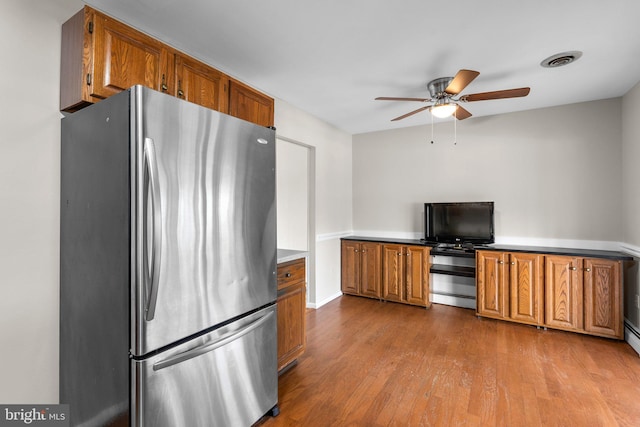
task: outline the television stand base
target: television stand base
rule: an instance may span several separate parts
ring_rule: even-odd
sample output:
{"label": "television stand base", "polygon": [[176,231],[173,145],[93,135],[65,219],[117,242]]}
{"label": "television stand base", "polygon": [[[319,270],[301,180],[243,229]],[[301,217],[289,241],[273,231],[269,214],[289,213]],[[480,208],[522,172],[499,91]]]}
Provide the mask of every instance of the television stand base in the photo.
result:
{"label": "television stand base", "polygon": [[476,249],[472,243],[460,243],[450,244],[441,243],[436,246],[437,249],[451,250],[472,251]]}

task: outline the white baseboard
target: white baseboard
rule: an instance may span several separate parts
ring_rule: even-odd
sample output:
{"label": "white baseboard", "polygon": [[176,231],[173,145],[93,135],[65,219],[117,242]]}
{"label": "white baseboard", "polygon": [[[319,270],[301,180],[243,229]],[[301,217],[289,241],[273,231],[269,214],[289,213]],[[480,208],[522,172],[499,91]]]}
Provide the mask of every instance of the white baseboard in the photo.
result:
{"label": "white baseboard", "polygon": [[339,297],[343,295],[341,291],[337,293],[332,295],[327,298],[326,298],[320,302],[316,303],[307,303],[307,308],[317,309],[326,304]]}

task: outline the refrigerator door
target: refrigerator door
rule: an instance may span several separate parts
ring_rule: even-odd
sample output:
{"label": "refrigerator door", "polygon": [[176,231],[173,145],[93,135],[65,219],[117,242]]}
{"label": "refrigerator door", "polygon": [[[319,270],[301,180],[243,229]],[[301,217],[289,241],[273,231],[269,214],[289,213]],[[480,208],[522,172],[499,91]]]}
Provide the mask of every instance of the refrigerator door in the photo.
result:
{"label": "refrigerator door", "polygon": [[132,319],[131,348],[134,356],[141,356],[220,323],[275,301],[276,293],[275,130],[255,125],[140,86],[131,88],[132,140],[132,178],[133,256]]}
{"label": "refrigerator door", "polygon": [[132,384],[131,426],[173,427],[178,426],[205,427],[250,426],[277,404],[277,377],[276,306],[270,306],[249,316],[174,348],[140,361],[132,360]]}

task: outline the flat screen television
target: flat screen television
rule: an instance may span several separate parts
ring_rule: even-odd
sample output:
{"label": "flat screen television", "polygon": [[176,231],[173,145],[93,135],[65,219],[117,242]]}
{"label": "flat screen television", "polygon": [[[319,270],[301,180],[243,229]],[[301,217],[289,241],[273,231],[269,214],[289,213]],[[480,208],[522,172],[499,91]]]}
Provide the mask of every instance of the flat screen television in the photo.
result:
{"label": "flat screen television", "polygon": [[425,241],[440,243],[452,243],[456,245],[469,244],[485,244],[494,243],[494,202],[459,202],[455,203],[425,203]]}

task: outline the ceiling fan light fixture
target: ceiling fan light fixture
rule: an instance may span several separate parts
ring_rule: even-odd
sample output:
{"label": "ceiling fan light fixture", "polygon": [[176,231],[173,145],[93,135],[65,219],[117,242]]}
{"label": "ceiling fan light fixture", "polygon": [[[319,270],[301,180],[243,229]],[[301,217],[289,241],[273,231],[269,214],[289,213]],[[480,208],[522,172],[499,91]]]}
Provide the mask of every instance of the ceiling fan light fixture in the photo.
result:
{"label": "ceiling fan light fixture", "polygon": [[431,114],[438,118],[446,118],[452,116],[457,109],[457,105],[452,103],[444,103],[435,106],[430,109]]}

